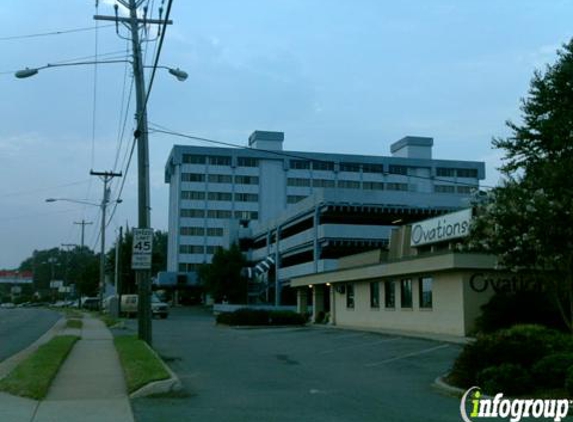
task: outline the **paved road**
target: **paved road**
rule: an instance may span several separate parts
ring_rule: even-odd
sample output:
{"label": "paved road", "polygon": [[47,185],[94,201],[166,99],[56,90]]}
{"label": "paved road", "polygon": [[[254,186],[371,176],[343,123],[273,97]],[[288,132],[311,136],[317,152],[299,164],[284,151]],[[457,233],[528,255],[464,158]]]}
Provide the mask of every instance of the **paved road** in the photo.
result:
{"label": "paved road", "polygon": [[18,308],[14,309],[0,309],[0,362],[27,347],[41,336],[52,327],[55,322],[60,318],[60,315],[56,312],[45,309],[31,308]]}
{"label": "paved road", "polygon": [[459,351],[458,346],[430,341],[327,328],[291,328],[240,330],[214,325],[213,318],[201,310],[174,310],[169,320],[154,321],[154,344],[159,353],[167,359],[184,384],[189,396],[181,398],[150,398],[133,400],[135,419],[140,422],[173,421],[323,421],[389,421],[459,421],[459,400],[436,392],[431,386],[433,379],[446,371]]}

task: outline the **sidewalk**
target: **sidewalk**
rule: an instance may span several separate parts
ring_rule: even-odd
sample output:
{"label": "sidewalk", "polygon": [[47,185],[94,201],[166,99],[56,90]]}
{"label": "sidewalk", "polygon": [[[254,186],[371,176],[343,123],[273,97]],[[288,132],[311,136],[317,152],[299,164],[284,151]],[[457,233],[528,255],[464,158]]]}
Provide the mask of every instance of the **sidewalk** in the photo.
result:
{"label": "sidewalk", "polygon": [[[0,393],[0,421],[23,422],[134,422],[133,416],[121,366],[113,342],[112,335],[103,322],[85,314],[81,334],[81,339],[77,342],[55,378],[45,399],[41,402]],[[69,334],[79,334],[77,330],[70,330]]]}

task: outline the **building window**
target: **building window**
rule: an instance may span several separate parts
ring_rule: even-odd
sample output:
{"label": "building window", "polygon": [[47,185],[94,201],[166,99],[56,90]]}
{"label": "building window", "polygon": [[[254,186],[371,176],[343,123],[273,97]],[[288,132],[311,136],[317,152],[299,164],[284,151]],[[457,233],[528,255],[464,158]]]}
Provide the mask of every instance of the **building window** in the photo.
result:
{"label": "building window", "polygon": [[297,178],[288,178],[287,180],[287,184],[288,186],[297,187],[309,187],[310,185],[310,181],[309,179]]}
{"label": "building window", "polygon": [[389,174],[403,175],[407,175],[408,173],[408,167],[403,165],[390,165],[389,168]]}
{"label": "building window", "polygon": [[196,173],[182,173],[181,176],[181,181],[184,182],[204,182],[205,180],[205,176],[204,174]]}
{"label": "building window", "polygon": [[209,159],[209,165],[226,166],[230,166],[231,164],[231,157],[229,156],[210,156]]}
{"label": "building window", "polygon": [[259,165],[259,160],[258,158],[248,157],[238,157],[237,165],[240,167],[258,167]]}
{"label": "building window", "polygon": [[456,169],[456,173],[457,177],[464,178],[477,178],[478,174],[477,169]]}
{"label": "building window", "polygon": [[227,192],[209,192],[208,195],[208,200],[213,201],[231,201],[232,199],[232,194]]}
{"label": "building window", "polygon": [[207,236],[215,237],[219,237],[223,236],[223,228],[217,228],[209,227],[211,228],[207,228]]}
{"label": "building window", "polygon": [[333,180],[323,179],[313,179],[312,183],[313,187],[322,188],[333,188],[334,186],[334,182]]}
{"label": "building window", "polygon": [[434,191],[437,193],[446,193],[450,194],[455,193],[455,186],[449,185],[435,185],[434,187]]}
{"label": "building window", "polygon": [[384,284],[385,306],[385,308],[395,308],[395,285],[394,281],[385,281]]}
{"label": "building window", "polygon": [[204,252],[204,247],[201,245],[180,245],[179,250],[180,254],[203,254]]}
{"label": "building window", "polygon": [[384,183],[382,182],[365,182],[367,181],[363,182],[363,189],[366,190],[384,190]]}
{"label": "building window", "polygon": [[288,195],[287,198],[287,203],[289,204],[293,204],[297,203],[306,198],[306,196],[300,195]]}
{"label": "building window", "polygon": [[183,154],[182,159],[183,163],[188,164],[205,164],[206,162],[206,157],[203,155]]}
{"label": "building window", "polygon": [[205,211],[202,209],[181,209],[180,216],[180,217],[185,218],[204,218],[205,216]]}
{"label": "building window", "polygon": [[205,198],[205,192],[197,191],[182,191],[181,194],[181,199],[186,200],[204,200]]}
{"label": "building window", "polygon": [[203,227],[188,227],[184,226],[180,228],[180,235],[185,236],[203,236],[205,232]]}
{"label": "building window", "polygon": [[235,177],[235,183],[238,184],[255,185],[259,184],[259,177],[257,176],[242,176],[238,175],[236,176]]}
{"label": "building window", "polygon": [[235,211],[235,219],[244,220],[257,220],[258,218],[258,212],[256,211]]}
{"label": "building window", "polygon": [[384,172],[383,165],[379,164],[366,163],[362,165],[362,169],[363,173],[376,173],[380,174]]}
{"label": "building window", "polygon": [[419,304],[420,308],[431,309],[433,305],[432,296],[432,291],[433,279],[430,277],[424,277],[419,279]]}
{"label": "building window", "polygon": [[354,172],[359,173],[362,165],[358,163],[354,163],[342,162],[340,164],[340,171],[349,172]]}
{"label": "building window", "polygon": [[412,283],[411,279],[403,279],[400,284],[401,288],[400,290],[401,296],[401,307],[404,308],[411,308],[413,307],[412,302]]}
{"label": "building window", "polygon": [[192,263],[179,263],[179,272],[188,272],[197,271],[202,264]]}
{"label": "building window", "polygon": [[386,186],[387,190],[396,191],[408,191],[408,184],[404,183],[387,183]]}
{"label": "building window", "polygon": [[207,214],[208,218],[223,219],[228,219],[232,218],[232,212],[227,210],[208,210]]}
{"label": "building window", "polygon": [[310,161],[304,160],[290,160],[290,168],[293,169],[299,169],[303,170],[310,169]]}
{"label": "building window", "polygon": [[445,168],[439,167],[436,169],[436,173],[438,177],[455,177],[455,169],[453,168]]}
{"label": "building window", "polygon": [[370,304],[371,308],[379,308],[380,306],[380,286],[379,282],[371,282],[370,285]]}
{"label": "building window", "polygon": [[338,183],[338,188],[351,189],[360,189],[360,182],[358,181],[344,180],[339,180]]}
{"label": "building window", "polygon": [[235,201],[242,202],[258,202],[259,198],[259,194],[245,193],[235,193]]}
{"label": "building window", "polygon": [[476,188],[477,187],[471,186],[457,186],[457,193],[460,194],[471,194]]}
{"label": "building window", "polygon": [[209,254],[213,254],[217,251],[216,250],[221,248],[223,247],[216,245],[218,246],[213,246],[209,245],[211,246],[206,246],[206,253]]}
{"label": "building window", "polygon": [[355,306],[354,285],[355,284],[350,283],[346,285],[346,304],[347,308],[354,308]]}
{"label": "building window", "polygon": [[334,169],[334,164],[333,162],[321,161],[313,161],[312,164],[312,169],[314,170],[329,171],[333,171]]}
{"label": "building window", "polygon": [[211,174],[208,177],[208,181],[211,183],[232,184],[232,177],[231,175]]}

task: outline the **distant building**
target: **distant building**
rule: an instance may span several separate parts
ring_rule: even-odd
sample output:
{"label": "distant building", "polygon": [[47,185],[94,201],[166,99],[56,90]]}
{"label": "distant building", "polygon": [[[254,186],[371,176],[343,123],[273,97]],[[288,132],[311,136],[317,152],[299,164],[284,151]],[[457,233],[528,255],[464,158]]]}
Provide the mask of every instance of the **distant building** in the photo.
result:
{"label": "distant building", "polygon": [[209,262],[217,247],[224,247],[241,236],[254,264],[272,254],[277,255],[276,243],[278,238],[277,283],[283,286],[292,277],[333,268],[336,258],[359,251],[384,247],[388,242],[391,226],[454,210],[463,206],[485,176],[484,163],[471,161],[437,160],[432,158],[433,138],[407,136],[391,145],[391,157],[288,151],[283,150],[284,133],[256,131],[249,138],[249,147],[244,149],[174,145],[166,165],[165,181],[170,184],[169,214],[168,271],[193,275],[201,263]]}

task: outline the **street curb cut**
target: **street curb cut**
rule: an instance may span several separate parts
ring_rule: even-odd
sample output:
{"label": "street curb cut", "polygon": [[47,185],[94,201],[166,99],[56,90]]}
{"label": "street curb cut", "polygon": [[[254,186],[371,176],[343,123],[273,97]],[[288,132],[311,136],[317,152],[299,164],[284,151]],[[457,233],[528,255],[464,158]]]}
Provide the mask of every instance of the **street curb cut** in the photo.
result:
{"label": "street curb cut", "polygon": [[0,364],[0,379],[4,378],[21,362],[37,350],[42,344],[46,343],[60,331],[63,330],[66,322],[66,317],[62,317],[57,321],[56,321],[52,327],[34,342],[26,348],[4,360]]}
{"label": "street curb cut", "polygon": [[432,385],[433,387],[442,391],[450,395],[453,395],[459,397],[463,396],[466,390],[453,386],[447,383],[444,379],[448,374],[444,374],[444,375],[437,377]]}
{"label": "street curb cut", "polygon": [[161,363],[166,370],[170,374],[170,378],[164,380],[154,381],[148,384],[147,384],[130,394],[128,398],[132,399],[139,398],[153,395],[171,393],[181,391],[183,388],[182,384],[178,377],[156,352],[146,343],[143,344],[150,350]]}

